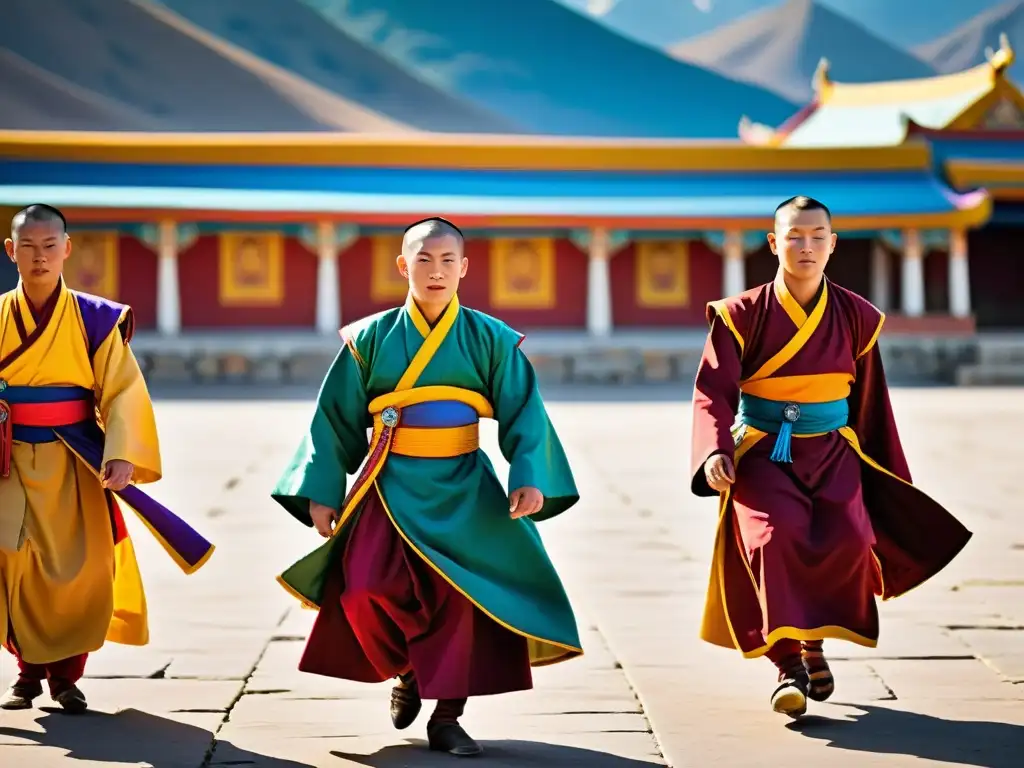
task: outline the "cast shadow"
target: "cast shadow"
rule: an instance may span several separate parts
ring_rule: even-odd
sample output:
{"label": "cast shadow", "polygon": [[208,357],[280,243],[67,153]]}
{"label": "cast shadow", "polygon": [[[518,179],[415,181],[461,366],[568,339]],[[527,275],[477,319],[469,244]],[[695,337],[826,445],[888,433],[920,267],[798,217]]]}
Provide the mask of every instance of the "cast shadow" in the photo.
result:
{"label": "cast shadow", "polygon": [[[627,758],[587,749],[538,742],[514,740],[479,740],[484,752],[475,759],[485,761],[487,768],[522,768],[526,766],[542,766],[550,768],[651,768],[662,763],[652,754],[650,761]],[[351,754],[335,750],[331,751],[332,756],[369,768],[451,768],[455,758],[446,753],[430,752],[425,740],[407,739],[407,745],[390,745],[371,755]],[[656,748],[652,737],[651,744],[652,752]]]}
{"label": "cast shadow", "polygon": [[[158,768],[194,768],[204,765],[214,740],[214,735],[209,730],[137,710],[127,709],[112,714],[94,711],[78,716],[69,716],[44,706],[44,714],[33,721],[43,729],[42,733],[5,725],[0,727],[0,737],[16,737],[36,744],[68,751],[65,758],[115,765],[146,763]],[[230,743],[218,740],[213,766],[222,750],[230,753],[232,763],[250,768],[312,768],[307,764],[276,758],[240,749]]]}
{"label": "cast shadow", "polygon": [[[829,747],[853,751],[881,754],[900,754],[938,762],[973,766],[979,768],[1020,768],[1024,763],[1024,726],[1001,722],[949,720],[922,714],[860,704],[853,704],[861,713],[855,713],[852,720],[836,720],[815,716],[805,717],[786,726],[808,737],[828,741]],[[965,713],[970,711],[970,703],[964,702]]]}

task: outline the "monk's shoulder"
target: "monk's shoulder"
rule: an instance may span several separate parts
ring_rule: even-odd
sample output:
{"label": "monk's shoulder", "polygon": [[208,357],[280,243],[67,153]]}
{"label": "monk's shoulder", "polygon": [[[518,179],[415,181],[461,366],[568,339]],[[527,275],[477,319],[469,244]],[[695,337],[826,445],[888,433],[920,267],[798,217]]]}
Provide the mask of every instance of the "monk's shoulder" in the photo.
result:
{"label": "monk's shoulder", "polygon": [[499,356],[504,356],[520,345],[525,338],[525,334],[516,330],[504,321],[485,312],[460,305],[460,318],[468,334],[485,343],[487,347]]}
{"label": "monk's shoulder", "polygon": [[343,342],[360,365],[364,366],[373,359],[373,352],[379,341],[387,336],[388,332],[395,326],[402,313],[403,309],[399,307],[386,310],[366,316],[346,325],[340,329],[339,333]]}
{"label": "monk's shoulder", "polygon": [[834,299],[842,310],[852,331],[854,343],[854,353],[859,357],[868,352],[876,342],[884,324],[885,316],[883,312],[866,298],[851,290],[830,282],[829,287]]}
{"label": "monk's shoulder", "polygon": [[707,303],[706,318],[710,326],[716,317],[720,317],[742,335],[746,336],[753,324],[755,318],[760,310],[764,306],[766,291],[771,289],[773,283],[766,283],[735,295]]}
{"label": "monk's shoulder", "polygon": [[134,336],[135,324],[134,310],[130,305],[118,302],[99,296],[76,290],[69,290],[78,306],[90,345],[90,349],[94,352],[98,347],[116,327],[124,344],[128,344]]}

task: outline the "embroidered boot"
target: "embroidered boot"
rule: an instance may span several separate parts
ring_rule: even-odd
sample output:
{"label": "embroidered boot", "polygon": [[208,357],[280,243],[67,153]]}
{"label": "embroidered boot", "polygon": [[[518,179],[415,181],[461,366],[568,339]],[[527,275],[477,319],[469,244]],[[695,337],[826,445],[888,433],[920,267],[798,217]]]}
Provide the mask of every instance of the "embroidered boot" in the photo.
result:
{"label": "embroidered boot", "polygon": [[417,682],[413,673],[409,672],[399,678],[400,682],[394,687],[391,694],[390,711],[392,722],[395,728],[401,730],[409,727],[417,719],[422,707],[422,701],[419,694]]}
{"label": "embroidered boot", "polygon": [[808,694],[812,700],[820,702],[826,701],[834,692],[834,678],[823,652],[823,640],[803,641],[801,651],[802,661],[809,679],[809,690]]}
{"label": "embroidered boot", "polygon": [[23,710],[32,708],[34,700],[43,694],[42,684],[37,681],[23,683],[20,679],[13,683],[0,699],[0,709],[7,710]]}
{"label": "embroidered boot", "polygon": [[779,671],[778,685],[771,697],[771,704],[774,711],[796,719],[806,713],[809,682],[802,660],[800,644],[795,641],[785,640],[779,642],[770,650],[768,655]]}
{"label": "embroidered boot", "polygon": [[457,721],[463,713],[467,699],[438,700],[435,710],[427,724],[428,743],[431,750],[448,752],[453,755],[461,757],[476,756],[482,752],[482,748],[463,728]]}

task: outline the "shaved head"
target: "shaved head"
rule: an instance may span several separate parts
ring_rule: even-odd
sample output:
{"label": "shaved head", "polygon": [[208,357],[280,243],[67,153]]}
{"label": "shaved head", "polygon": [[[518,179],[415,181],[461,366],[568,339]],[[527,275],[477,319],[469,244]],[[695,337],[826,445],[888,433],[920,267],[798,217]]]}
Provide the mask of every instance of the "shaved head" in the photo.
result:
{"label": "shaved head", "polygon": [[446,237],[451,237],[455,239],[461,252],[464,245],[464,236],[460,229],[448,220],[438,217],[432,217],[414,223],[405,230],[402,243],[402,254],[408,256],[417,253],[425,241]]}
{"label": "shaved head", "polygon": [[18,240],[19,231],[27,224],[48,224],[59,228],[61,234],[67,234],[67,223],[63,214],[57,209],[51,206],[43,204],[33,204],[19,211],[12,219],[11,230],[13,239]]}
{"label": "shaved head", "polygon": [[775,220],[777,224],[781,220],[787,220],[795,214],[805,211],[822,211],[830,226],[832,218],[830,210],[821,202],[815,199],[805,196],[796,196],[784,201],[777,206],[775,213]]}

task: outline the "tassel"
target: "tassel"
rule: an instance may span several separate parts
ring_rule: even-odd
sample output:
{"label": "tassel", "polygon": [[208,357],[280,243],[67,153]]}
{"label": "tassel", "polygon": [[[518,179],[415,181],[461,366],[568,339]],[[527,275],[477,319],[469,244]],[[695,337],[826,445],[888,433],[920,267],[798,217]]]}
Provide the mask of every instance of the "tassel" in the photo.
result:
{"label": "tassel", "polygon": [[0,401],[0,478],[8,478],[10,475],[12,458],[13,436],[11,412],[10,406],[4,401]]}
{"label": "tassel", "polygon": [[770,459],[775,462],[786,463],[792,463],[791,448],[791,440],[793,428],[793,423],[789,421],[783,421],[780,427],[774,447]]}

